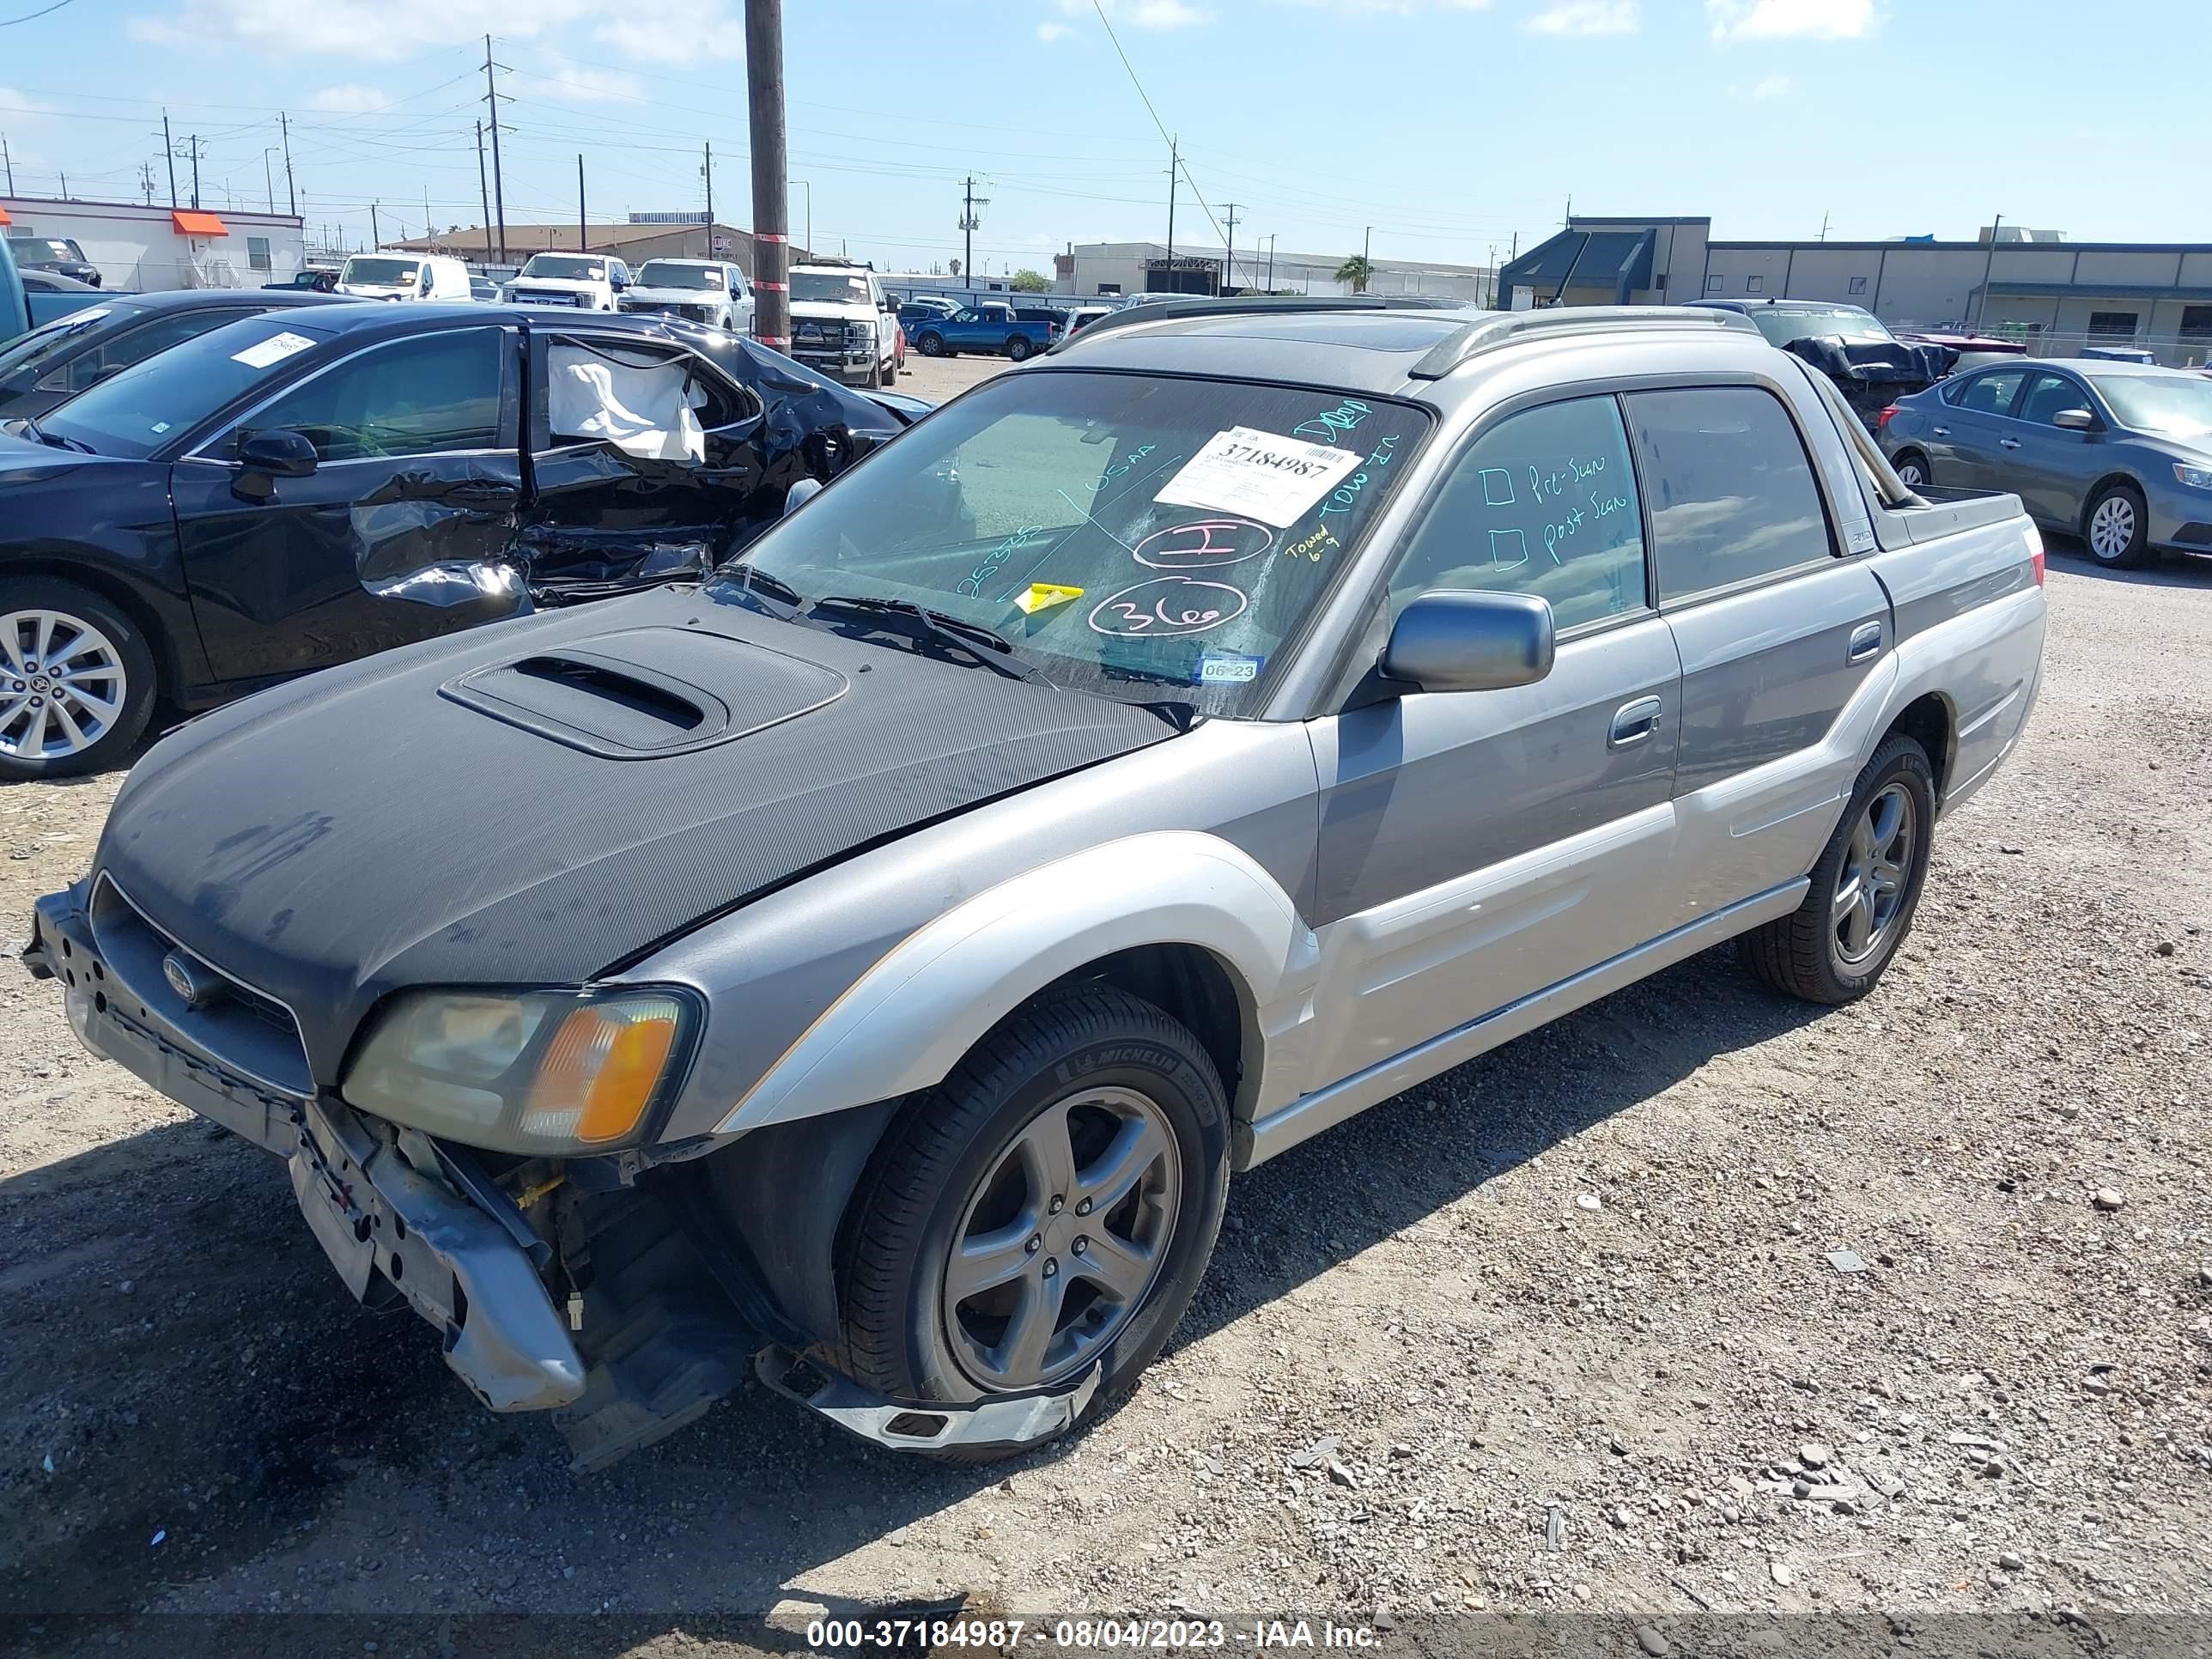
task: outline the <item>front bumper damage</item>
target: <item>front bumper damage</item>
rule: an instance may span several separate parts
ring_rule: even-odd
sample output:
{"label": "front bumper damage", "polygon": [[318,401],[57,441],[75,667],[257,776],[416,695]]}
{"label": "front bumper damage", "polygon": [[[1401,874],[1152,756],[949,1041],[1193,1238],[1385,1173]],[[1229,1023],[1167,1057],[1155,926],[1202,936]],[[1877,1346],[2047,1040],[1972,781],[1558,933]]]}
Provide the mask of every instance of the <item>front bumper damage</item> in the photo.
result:
{"label": "front bumper damage", "polygon": [[454,1188],[425,1137],[415,1156],[434,1164],[428,1175],[410,1161],[399,1139],[379,1138],[343,1103],[293,1097],[224,1068],[161,1012],[138,999],[99,951],[81,896],[89,884],[40,898],[23,963],[35,976],[61,981],[69,1023],[88,1050],[116,1061],[163,1094],[284,1159],[303,1216],[349,1290],[365,1301],[379,1271],[443,1337],[446,1362],[487,1407],[500,1413],[550,1409],[573,1401],[583,1391],[585,1365],[520,1237],[530,1236],[517,1215],[510,1228]]}
{"label": "front bumper damage", "polygon": [[[499,1412],[555,1411],[580,1473],[597,1469],[691,1421],[738,1382],[747,1354],[765,1386],[862,1437],[897,1451],[1034,1445],[1062,1432],[1083,1414],[1099,1384],[1097,1368],[1060,1390],[958,1404],[894,1400],[874,1394],[755,1328],[778,1324],[758,1285],[723,1241],[700,1241],[698,1216],[670,1189],[665,1211],[616,1194],[617,1218],[589,1236],[583,1287],[558,1309],[545,1278],[555,1249],[465,1151],[359,1114],[332,1095],[296,1095],[223,1064],[174,1018],[160,994],[143,995],[129,982],[146,964],[129,951],[104,952],[92,922],[89,879],[39,900],[22,963],[33,976],[61,983],[69,1024],[88,1050],[119,1064],[165,1096],[283,1159],[301,1213],[347,1288],[363,1303],[398,1295],[441,1334],[446,1362],[486,1407]],[[681,1164],[663,1174],[672,1182],[687,1178]]]}

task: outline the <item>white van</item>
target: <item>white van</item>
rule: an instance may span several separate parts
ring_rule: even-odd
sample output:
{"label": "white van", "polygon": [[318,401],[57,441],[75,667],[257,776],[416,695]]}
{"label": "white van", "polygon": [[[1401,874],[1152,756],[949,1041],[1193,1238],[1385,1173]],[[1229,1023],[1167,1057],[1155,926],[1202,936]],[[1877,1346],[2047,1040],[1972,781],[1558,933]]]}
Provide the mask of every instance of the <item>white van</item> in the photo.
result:
{"label": "white van", "polygon": [[456,256],[365,253],[349,256],[342,270],[336,292],[355,297],[406,301],[469,301],[473,298],[466,264]]}

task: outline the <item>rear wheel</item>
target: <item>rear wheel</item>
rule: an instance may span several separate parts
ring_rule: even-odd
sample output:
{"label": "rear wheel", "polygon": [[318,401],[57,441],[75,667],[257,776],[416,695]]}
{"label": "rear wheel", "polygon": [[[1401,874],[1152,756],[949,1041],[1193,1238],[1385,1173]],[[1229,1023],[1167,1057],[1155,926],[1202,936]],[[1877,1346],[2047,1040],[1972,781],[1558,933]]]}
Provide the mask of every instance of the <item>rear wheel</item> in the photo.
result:
{"label": "rear wheel", "polygon": [[[1218,1076],[1193,1034],[1156,1006],[1120,991],[1091,985],[1051,993],[1007,1020],[973,1050],[941,1086],[912,1101],[885,1138],[850,1217],[844,1299],[848,1365],[857,1380],[895,1400],[961,1402],[1074,1386],[1096,1366],[1100,1376],[1091,1409],[1129,1384],[1158,1352],[1190,1301],[1213,1248],[1225,1199],[1229,1114]],[[1003,1455],[1003,1447],[962,1449],[969,1459]]]}
{"label": "rear wheel", "polygon": [[21,780],[69,775],[95,770],[121,760],[143,733],[151,717],[155,690],[154,658],[137,628],[107,600],[72,583],[41,576],[0,580],[0,778]]}
{"label": "rear wheel", "polygon": [[2134,568],[2144,563],[2148,550],[2148,523],[2144,499],[2131,484],[2118,483],[2106,486],[2094,497],[2085,512],[2083,534],[2091,555],[2099,563],[2115,568]]}
{"label": "rear wheel", "polygon": [[1928,869],[1936,806],[1932,768],[1925,752],[1914,738],[1899,734],[1886,740],[1861,774],[1843,817],[1812,874],[1810,888],[1798,910],[1740,937],[1739,950],[1747,968],[1780,990],[1814,1002],[1835,1005],[1856,1000],[1872,989],[1909,931]]}
{"label": "rear wheel", "polygon": [[1032,353],[1031,344],[1025,337],[1017,335],[1009,338],[1006,343],[1005,349],[1006,356],[1011,360],[1017,362],[1025,361]]}
{"label": "rear wheel", "polygon": [[1928,460],[1920,452],[1908,450],[1900,453],[1894,460],[1893,468],[1900,482],[1915,491],[1933,483]]}

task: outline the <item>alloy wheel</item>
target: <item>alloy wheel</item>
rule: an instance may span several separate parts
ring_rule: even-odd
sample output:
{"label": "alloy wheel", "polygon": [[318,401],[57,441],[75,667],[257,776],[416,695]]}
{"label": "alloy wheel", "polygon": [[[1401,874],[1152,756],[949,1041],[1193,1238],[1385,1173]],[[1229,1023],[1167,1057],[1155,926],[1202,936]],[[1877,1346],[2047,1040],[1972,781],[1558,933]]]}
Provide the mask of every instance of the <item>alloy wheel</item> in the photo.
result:
{"label": "alloy wheel", "polygon": [[2100,560],[2116,561],[2126,554],[2136,538],[2136,515],[2133,502],[2126,495],[2115,493],[2100,502],[2091,517],[2087,538],[2093,553]]}
{"label": "alloy wheel", "polygon": [[105,737],[122,714],[128,702],[127,676],[117,646],[94,625],[65,612],[40,609],[0,614],[0,754],[19,761],[52,761],[81,754]]}
{"label": "alloy wheel", "polygon": [[1921,463],[1916,459],[1907,459],[1898,465],[1896,470],[1899,481],[1910,488],[1917,490],[1926,483],[1926,477]]}
{"label": "alloy wheel", "polygon": [[942,1298],[945,1328],[963,1371],[985,1389],[1006,1393],[1048,1386],[1082,1368],[1122,1330],[1144,1303],[1168,1255],[1181,1200],[1182,1172],[1177,1141],[1159,1105],[1133,1089],[1091,1089],[1056,1101],[1034,1117],[997,1157],[971,1197],[957,1230],[945,1273]]}
{"label": "alloy wheel", "polygon": [[1913,799],[1904,782],[1893,782],[1869,799],[1850,836],[1832,907],[1832,933],[1839,962],[1852,969],[1875,957],[1889,943],[1903,907],[1914,853],[1917,812]]}

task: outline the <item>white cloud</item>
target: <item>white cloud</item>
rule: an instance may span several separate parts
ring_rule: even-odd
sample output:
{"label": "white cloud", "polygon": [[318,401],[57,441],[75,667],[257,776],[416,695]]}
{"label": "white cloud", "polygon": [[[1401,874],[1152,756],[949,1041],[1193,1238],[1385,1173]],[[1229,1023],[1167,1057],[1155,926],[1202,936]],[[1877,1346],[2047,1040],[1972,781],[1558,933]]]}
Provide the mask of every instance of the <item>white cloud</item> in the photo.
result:
{"label": "white cloud", "polygon": [[571,64],[545,75],[517,76],[513,82],[517,96],[581,104],[616,101],[637,102],[645,100],[645,88],[636,76],[624,71],[601,70]]}
{"label": "white cloud", "polygon": [[1427,12],[1442,11],[1476,11],[1487,9],[1493,0],[1277,0],[1277,3],[1297,5],[1311,9],[1325,9],[1340,15],[1375,15],[1386,14],[1408,16]]}
{"label": "white cloud", "polygon": [[1834,40],[1863,38],[1874,31],[1877,21],[1874,0],[1706,0],[1706,9],[1713,38],[1717,40],[1803,38]]}
{"label": "white cloud", "polygon": [[1765,100],[1788,95],[1795,90],[1795,82],[1788,75],[1768,75],[1753,83],[1732,85],[1729,89],[1729,96],[1741,100]]}
{"label": "white cloud", "polygon": [[594,32],[595,38],[635,61],[680,66],[702,59],[738,59],[744,54],[742,19],[731,15],[723,0],[668,0],[668,3],[627,7]]}
{"label": "white cloud", "polygon": [[384,91],[375,87],[356,83],[345,83],[325,88],[311,94],[307,100],[307,107],[316,111],[348,113],[359,113],[380,108],[392,101]]}
{"label": "white cloud", "polygon": [[0,86],[0,109],[11,126],[26,126],[33,125],[43,117],[55,112],[51,106],[41,103],[15,88]]}
{"label": "white cloud", "polygon": [[1036,25],[1036,38],[1040,42],[1049,44],[1068,37],[1073,33],[1068,25],[1046,21]]}
{"label": "white cloud", "polygon": [[602,9],[591,0],[535,0],[526,6],[512,0],[186,0],[173,18],[137,15],[127,26],[131,39],[162,45],[208,48],[236,42],[276,55],[343,54],[373,62],[399,62],[428,48],[477,41],[486,32],[512,39],[537,39]]}
{"label": "white cloud", "polygon": [[1634,33],[1639,28],[1638,0],[1559,0],[1531,18],[1523,26],[1533,33],[1585,36]]}

